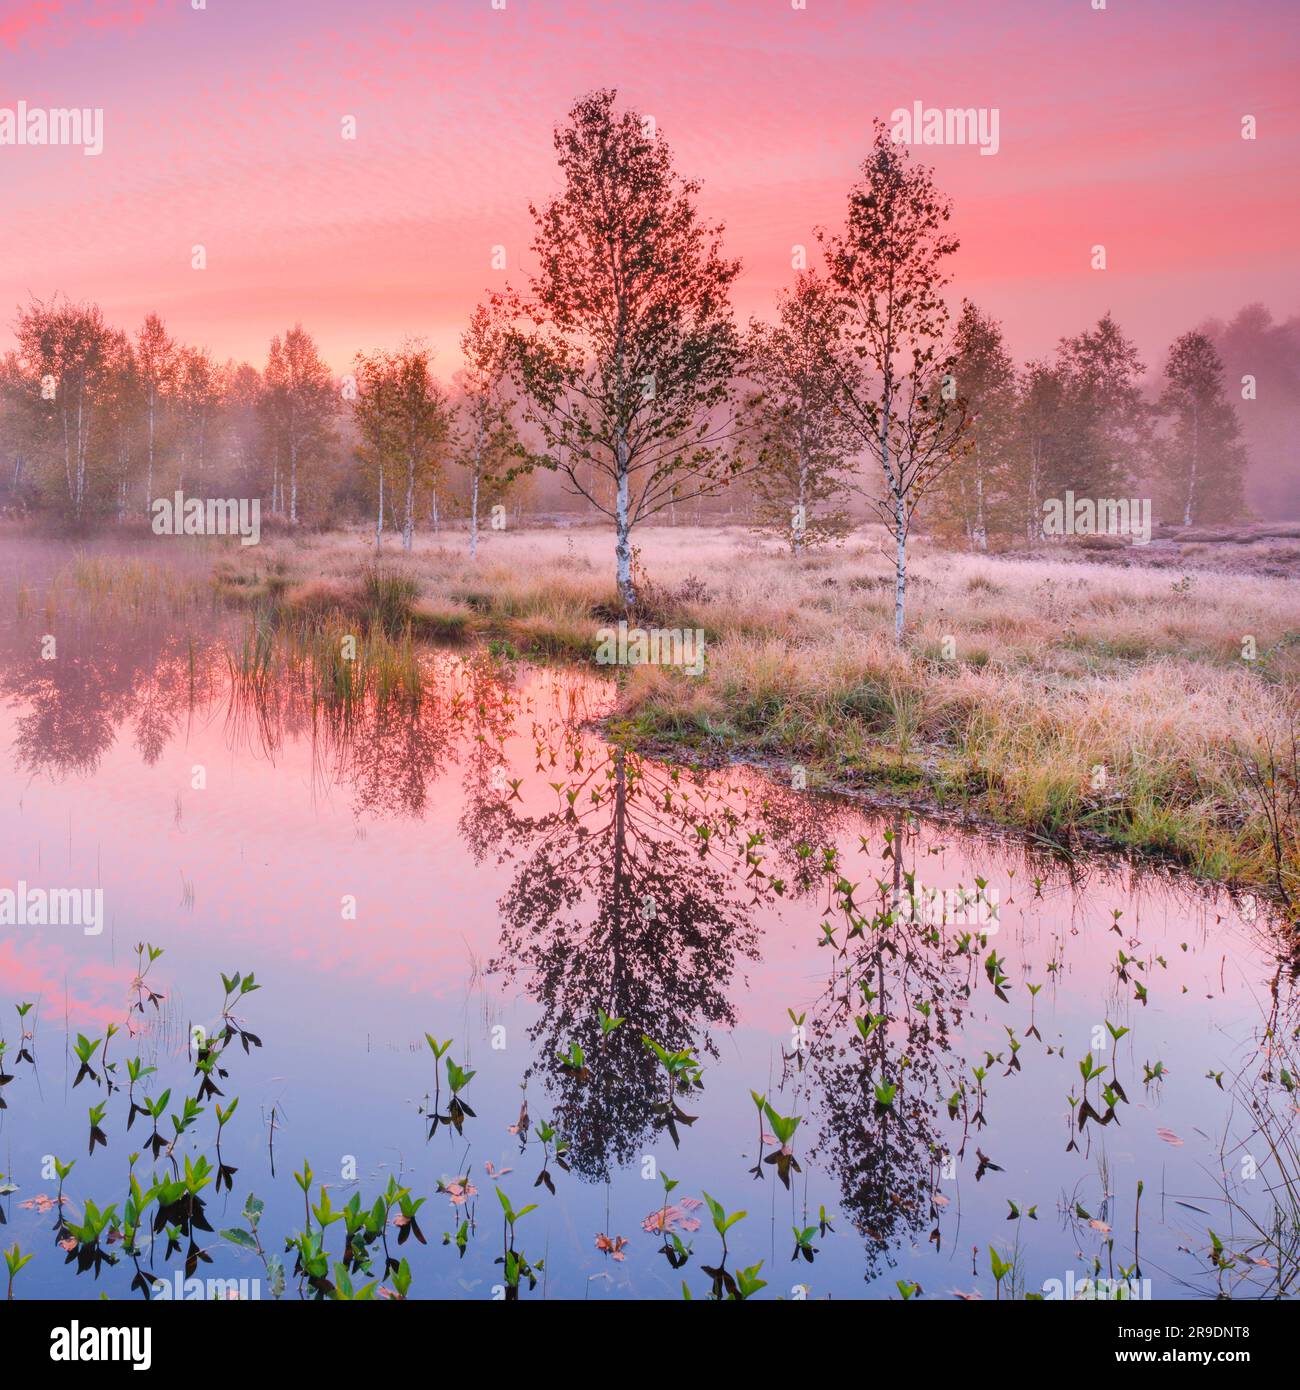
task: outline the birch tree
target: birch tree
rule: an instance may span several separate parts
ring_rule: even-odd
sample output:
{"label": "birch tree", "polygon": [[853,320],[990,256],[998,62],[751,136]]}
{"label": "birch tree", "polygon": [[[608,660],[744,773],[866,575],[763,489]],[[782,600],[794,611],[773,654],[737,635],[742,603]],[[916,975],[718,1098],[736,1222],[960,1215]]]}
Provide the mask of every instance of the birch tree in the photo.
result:
{"label": "birch tree", "polygon": [[382,550],[386,484],[387,477],[394,464],[398,441],[395,404],[395,379],[388,354],[378,353],[365,354],[357,353],[355,369],[357,390],[352,409],[358,436],[358,457],[364,468],[373,473],[375,479],[376,503],[375,546]]}
{"label": "birch tree", "polygon": [[1185,527],[1208,521],[1236,520],[1244,510],[1244,479],[1247,461],[1234,408],[1225,394],[1223,365],[1208,335],[1194,331],[1182,335],[1172,345],[1165,368],[1166,383],[1158,406],[1171,431],[1161,442],[1159,456],[1172,508]]}
{"label": "birch tree", "polygon": [[1117,498],[1143,469],[1151,444],[1151,411],[1143,400],[1140,382],[1145,370],[1135,344],[1127,338],[1113,316],[1107,312],[1093,328],[1059,341],[1056,364],[1063,388],[1060,406],[1064,446],[1058,453],[1059,476],[1048,480],[1056,492],[1067,489],[1092,498]]}
{"label": "birch tree", "polygon": [[787,537],[793,554],[845,534],[851,523],[842,506],[848,495],[847,475],[858,447],[857,436],[840,405],[840,380],[852,372],[853,363],[839,335],[839,308],[829,287],[812,272],[804,272],[778,302],[778,323],[752,322],[746,350],[746,377],[758,389],[746,401],[740,424],[745,447],[754,451],[756,467],[751,480],[758,501],[759,525]]}
{"label": "birch tree", "polygon": [[819,232],[830,276],[844,308],[843,331],[855,361],[855,370],[841,377],[842,408],[877,469],[883,488],[872,497],[893,539],[895,572],[894,639],[901,644],[904,632],[908,535],[922,498],[961,453],[964,422],[951,377],[952,355],[944,343],[949,314],[941,293],[948,280],[944,264],[960,244],[946,230],[951,205],[935,188],[931,169],[912,163],[904,146],[894,141],[886,123],[876,120],[874,146],[850,195],[846,230],[838,234]]}
{"label": "birch tree", "polygon": [[508,327],[489,305],[478,305],[460,341],[466,364],[461,380],[465,426],[460,440],[459,459],[469,476],[470,558],[477,559],[478,546],[480,494],[486,468],[500,461],[508,463],[518,441],[511,417],[512,402],[507,387],[510,362]]}
{"label": "birch tree", "polygon": [[614,522],[617,586],[626,610],[634,608],[631,537],[635,525],[676,502],[718,490],[742,467],[724,446],[731,433],[731,385],[740,350],[728,296],[740,264],[722,257],[720,227],[704,223],[695,204],[700,184],[677,175],[669,148],[648,117],[615,109],[616,92],[602,89],[578,101],[553,136],[564,186],[541,210],[534,206],[536,270],[528,298],[508,299],[518,327],[511,330],[512,358],[526,408],[525,419],[537,427],[545,447],[537,462],[564,475],[569,488]]}
{"label": "birch tree", "polygon": [[1001,324],[969,301],[964,301],[954,336],[953,380],[967,428],[967,447],[959,463],[938,479],[935,515],[953,529],[959,528],[968,547],[986,553],[990,534],[1010,534],[1020,521],[1015,452],[1018,403],[1017,370],[1005,344]]}
{"label": "birch tree", "polygon": [[228,360],[221,369],[220,416],[220,432],[226,446],[237,485],[256,495],[268,490],[263,453],[263,421],[259,405],[265,394],[261,374],[250,364]]}
{"label": "birch tree", "polygon": [[288,463],[288,511],[290,524],[297,524],[300,467],[319,460],[329,435],[329,425],[336,409],[336,395],[328,369],[320,358],[313,339],[299,324],[271,343],[264,380],[267,414],[271,425],[274,447]]}
{"label": "birch tree", "polygon": [[70,515],[79,522],[86,514],[91,488],[91,441],[99,410],[107,394],[112,341],[98,306],[57,300],[47,305],[35,300],[27,309],[20,309],[15,327],[20,358],[32,376],[34,391],[38,394],[40,418],[44,421],[43,442],[59,462]]}
{"label": "birch tree", "polygon": [[219,410],[221,386],[220,374],[207,348],[181,348],[178,354],[176,377],[176,396],[182,471],[177,481],[182,485],[185,464],[192,459],[197,473],[197,489],[200,496],[205,496],[205,468],[211,453],[211,435],[214,418]]}
{"label": "birch tree", "polygon": [[158,315],[150,313],[145,319],[136,339],[136,358],[143,385],[146,416],[146,515],[152,508],[156,449],[159,433],[160,415],[164,401],[175,385],[177,366],[177,348]]}
{"label": "birch tree", "polygon": [[133,345],[125,332],[115,330],[109,338],[107,382],[104,408],[101,416],[107,464],[115,494],[114,510],[119,521],[127,517],[128,495],[139,432],[139,415],[142,405],[141,381]]}
{"label": "birch tree", "polygon": [[1057,462],[1065,447],[1065,384],[1063,374],[1057,366],[1045,361],[1036,361],[1028,364],[1021,373],[1013,452],[1013,491],[1021,500],[1019,531],[1025,541],[1032,545],[1042,540],[1044,519],[1043,504],[1052,482],[1063,471]]}
{"label": "birch tree", "polygon": [[408,552],[412,549],[417,497],[427,488],[434,488],[442,452],[450,435],[451,417],[445,392],[431,374],[429,351],[419,344],[407,344],[393,358],[395,420],[398,446],[405,474],[405,490],[403,520],[403,548]]}

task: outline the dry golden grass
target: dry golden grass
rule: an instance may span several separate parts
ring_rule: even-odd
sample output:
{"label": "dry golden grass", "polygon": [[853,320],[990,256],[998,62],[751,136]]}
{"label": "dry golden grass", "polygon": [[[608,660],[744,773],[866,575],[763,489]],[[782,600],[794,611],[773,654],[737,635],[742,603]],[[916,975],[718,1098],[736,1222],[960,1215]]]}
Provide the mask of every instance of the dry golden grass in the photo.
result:
{"label": "dry golden grass", "polygon": [[[619,715],[641,734],[807,769],[812,784],[904,787],[1054,836],[1082,828],[1113,842],[1168,852],[1212,877],[1262,882],[1277,874],[1245,771],[1268,739],[1280,747],[1291,736],[1300,643],[1300,608],[1293,580],[1189,569],[1185,573],[1085,560],[982,557],[914,542],[905,646],[891,642],[892,572],[883,534],[865,527],[844,546],[799,558],[738,528],[658,527],[637,535],[646,624],[705,629],[708,672],[699,678],[656,666],[623,671]],[[411,555],[386,549],[381,566],[419,588],[409,613],[415,631],[446,640],[491,634],[539,657],[591,660],[598,630],[617,612],[611,532],[596,528],[486,533],[474,563],[461,532],[421,538]],[[279,592],[282,603],[305,614],[354,601],[359,577],[376,559],[365,534],[338,532],[263,545],[241,587],[245,593]],[[1300,847],[1293,824],[1287,880],[1293,884]],[[1253,638],[1258,660],[1243,660],[1245,639]]]}

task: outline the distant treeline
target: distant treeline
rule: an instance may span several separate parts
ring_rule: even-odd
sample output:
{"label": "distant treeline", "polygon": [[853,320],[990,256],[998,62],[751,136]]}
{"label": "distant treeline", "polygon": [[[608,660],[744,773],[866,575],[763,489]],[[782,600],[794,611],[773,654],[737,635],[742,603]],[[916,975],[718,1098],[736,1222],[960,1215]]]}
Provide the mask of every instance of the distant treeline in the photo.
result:
{"label": "distant treeline", "polygon": [[[48,510],[70,519],[146,519],[151,499],[180,489],[193,496],[257,496],[269,515],[313,525],[375,517],[382,471],[387,475],[387,524],[400,532],[404,523],[405,467],[379,468],[358,427],[358,377],[337,378],[322,362],[310,334],[299,325],[271,341],[266,366],[214,361],[208,350],[175,342],[158,316],[150,314],[134,335],[110,326],[94,304],[32,302],[19,310],[15,326],[20,346],[0,360],[0,507]],[[971,403],[972,450],[936,484],[925,520],[978,546],[990,539],[1032,537],[1042,520],[1042,500],[1070,490],[1081,496],[1151,495],[1161,520],[1197,524],[1242,519],[1253,492],[1256,512],[1272,519],[1300,514],[1300,481],[1284,472],[1288,421],[1276,390],[1289,369],[1300,378],[1300,322],[1275,325],[1263,305],[1245,308],[1227,325],[1209,323],[1174,342],[1154,401],[1135,350],[1109,314],[1092,329],[1062,340],[1054,359],[1017,366],[995,321],[967,302],[957,323],[957,385]],[[463,436],[473,422],[461,375],[446,389],[428,375],[430,446],[414,477],[414,523],[467,514],[473,472]],[[770,447],[768,477],[742,476],[733,495],[682,511],[681,520],[727,514],[786,525],[796,492]],[[480,490],[482,507],[507,501],[509,511],[572,507],[575,499],[557,481],[519,472],[506,484],[507,458],[497,458],[502,471]],[[822,480],[817,502],[838,498],[850,514],[854,450],[848,445]],[[428,356],[410,345],[388,359],[418,371]],[[1255,378],[1255,399],[1238,404],[1239,397],[1244,376]],[[384,354],[360,359],[373,381]],[[1282,398],[1300,411],[1300,380]],[[1262,457],[1262,477],[1251,487],[1247,468]],[[737,380],[742,424],[745,381]]]}
{"label": "distant treeline", "polygon": [[[1276,325],[1262,305],[1181,333],[1151,372],[1112,315],[1061,341],[1050,359],[1017,364],[994,317],[965,300],[946,334],[939,261],[955,248],[927,170],[911,168],[880,130],[842,237],[818,233],[826,271],[797,268],[770,321],[734,326],[729,294],[740,264],[721,258],[719,232],[697,221],[693,185],[674,174],[667,147],[602,92],[579,102],[555,142],[570,188],[537,217],[540,271],[529,296],[497,294],[471,312],[461,342],[465,365],[450,383],[437,379],[423,343],[359,355],[345,377],[334,375],[301,324],[272,339],[264,366],[214,360],[208,349],[177,342],[156,313],[133,331],[108,324],[98,306],[55,298],[18,307],[15,349],[0,359],[0,507],[10,514],[42,510],[73,524],[148,519],[156,497],[258,497],[264,516],[294,527],[369,519],[378,536],[440,527],[450,515],[478,519],[498,503],[510,514],[575,505],[615,519],[623,542],[637,520],[743,519],[787,536],[794,550],[832,538],[873,505],[905,534],[911,519],[975,548],[1031,542],[1041,533],[1044,502],[1068,493],[1090,498],[1151,497],[1158,520],[1190,525],[1300,514],[1300,483],[1288,463],[1300,390],[1300,319]],[[625,247],[606,262],[611,230],[592,221],[590,187],[634,187],[637,219],[613,229]],[[917,320],[880,347],[880,294],[888,290]],[[885,193],[918,220],[915,232],[881,214]],[[910,255],[911,290],[882,283]]]}

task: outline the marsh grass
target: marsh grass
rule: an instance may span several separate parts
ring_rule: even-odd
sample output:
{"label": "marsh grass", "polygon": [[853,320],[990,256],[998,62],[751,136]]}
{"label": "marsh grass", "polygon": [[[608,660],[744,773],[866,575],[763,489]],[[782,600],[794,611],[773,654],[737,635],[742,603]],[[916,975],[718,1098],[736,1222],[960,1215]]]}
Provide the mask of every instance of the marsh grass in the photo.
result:
{"label": "marsh grass", "polygon": [[377,628],[389,634],[401,632],[410,626],[413,605],[419,597],[420,588],[415,579],[408,574],[376,565],[366,568],[361,574],[358,597],[366,616],[369,628]]}
{"label": "marsh grass", "polygon": [[1226,1151],[1221,1173],[1216,1178],[1225,1209],[1226,1221],[1215,1223],[1233,1233],[1222,1241],[1208,1228],[1209,1262],[1215,1270],[1219,1297],[1292,1298],[1300,1287],[1300,1144],[1294,1124],[1296,1082],[1287,1064],[1295,1065],[1284,1043],[1274,1050],[1274,1064],[1261,1075],[1240,1075],[1231,1089],[1243,1112],[1251,1116],[1255,1127],[1248,1146],[1242,1145],[1239,1152],[1258,1155],[1259,1177],[1269,1197],[1266,1206],[1247,1198],[1247,1184],[1235,1177],[1233,1159]]}
{"label": "marsh grass", "polygon": [[136,616],[190,613],[213,604],[212,587],[205,568],[154,561],[130,555],[78,551],[64,568],[55,573],[41,593],[21,580],[15,587],[16,612],[24,620],[39,612],[51,626],[62,615],[72,610],[92,616]]}
{"label": "marsh grass", "polygon": [[[1201,874],[1300,897],[1300,846],[1296,798],[1279,796],[1288,770],[1270,770],[1268,749],[1286,748],[1294,733],[1300,625],[1292,580],[1244,573],[1184,573],[1068,555],[1058,559],[973,556],[917,542],[911,570],[908,641],[899,649],[890,641],[889,561],[879,535],[866,528],[842,548],[795,558],[737,528],[646,530],[637,556],[645,623],[706,631],[708,671],[699,677],[651,665],[620,672],[617,719],[641,737],[699,752],[765,761],[777,774],[801,764],[811,785],[910,791],[1062,842],[1075,835],[1173,857]],[[587,528],[492,535],[473,563],[459,534],[419,539],[413,554],[381,558],[350,532],[272,540],[252,553],[224,551],[211,583],[222,602],[251,611],[231,665],[248,680],[267,680],[277,659],[309,672],[317,697],[346,703],[381,692],[410,697],[418,686],[419,642],[471,643],[542,659],[591,662],[599,629],[619,613],[607,532]],[[169,581],[187,603],[191,581],[170,581],[131,562],[84,563],[59,581],[137,605],[165,601]],[[341,637],[358,637],[355,665],[339,656]]]}
{"label": "marsh grass", "polygon": [[355,711],[370,701],[419,703],[425,689],[418,647],[409,626],[392,635],[376,623],[360,631],[337,611],[315,619],[291,618],[279,610],[263,609],[250,614],[229,651],[229,670],[238,693],[246,697],[268,696],[281,682],[290,681],[305,689],[312,702],[340,712]]}

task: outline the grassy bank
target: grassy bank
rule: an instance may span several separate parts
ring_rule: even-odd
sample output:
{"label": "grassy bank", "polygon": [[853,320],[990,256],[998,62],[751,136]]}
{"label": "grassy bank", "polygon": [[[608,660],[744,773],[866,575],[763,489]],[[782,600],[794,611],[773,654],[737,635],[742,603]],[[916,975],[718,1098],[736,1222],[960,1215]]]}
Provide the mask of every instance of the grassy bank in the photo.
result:
{"label": "grassy bank", "polygon": [[[702,628],[707,639],[707,670],[697,678],[661,665],[619,670],[618,721],[643,740],[700,755],[759,760],[780,776],[806,776],[808,785],[884,791],[922,805],[957,807],[1061,842],[1079,834],[1127,849],[1163,853],[1213,879],[1300,893],[1300,792],[1296,785],[1297,678],[1300,673],[1300,610],[1293,580],[1189,567],[1180,571],[1075,558],[982,558],[916,544],[905,648],[890,642],[891,578],[883,546],[867,531],[841,549],[798,559],[737,529],[660,528],[643,533],[639,558],[644,625]],[[618,614],[609,534],[582,529],[489,535],[472,563],[461,535],[424,539],[410,556],[390,550],[378,564],[365,536],[337,533],[224,552],[213,581],[221,600],[272,614],[287,632],[350,624],[395,637],[465,643],[484,640],[527,657],[592,662],[600,628]]]}

